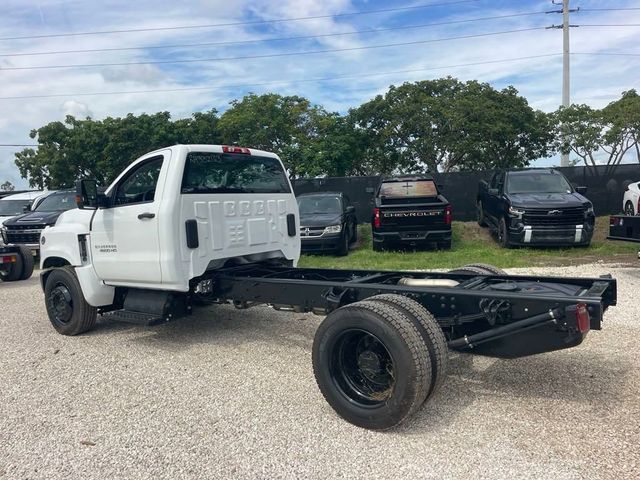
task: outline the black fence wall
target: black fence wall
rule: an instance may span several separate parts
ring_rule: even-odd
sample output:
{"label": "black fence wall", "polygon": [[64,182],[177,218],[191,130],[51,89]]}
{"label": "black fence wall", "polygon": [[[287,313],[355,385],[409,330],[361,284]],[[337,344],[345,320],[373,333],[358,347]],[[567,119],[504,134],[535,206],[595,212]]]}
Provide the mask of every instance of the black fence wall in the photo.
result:
{"label": "black fence wall", "polygon": [[[630,183],[640,181],[640,164],[619,165],[612,173],[607,173],[604,165],[596,168],[572,167],[558,168],[574,186],[586,186],[588,189],[586,197],[593,202],[596,215],[605,215],[621,213],[623,196],[626,186]],[[343,192],[349,196],[356,208],[358,220],[364,223],[369,222],[373,206],[373,195],[380,179],[378,176],[364,176],[362,177],[330,177],[318,179],[299,179],[294,181],[294,189],[297,194],[326,191],[334,191]],[[461,172],[434,175],[437,181],[442,187],[442,192],[452,204],[455,220],[466,221],[475,219],[475,205],[478,183],[482,179],[488,179],[493,171]]]}

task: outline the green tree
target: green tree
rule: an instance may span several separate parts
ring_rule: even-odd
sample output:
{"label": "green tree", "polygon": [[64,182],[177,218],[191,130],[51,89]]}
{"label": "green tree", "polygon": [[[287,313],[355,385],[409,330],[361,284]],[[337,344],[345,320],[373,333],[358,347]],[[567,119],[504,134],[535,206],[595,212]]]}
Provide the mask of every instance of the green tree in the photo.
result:
{"label": "green tree", "polygon": [[402,172],[479,170],[495,168],[527,166],[534,159],[550,155],[550,148],[553,138],[546,114],[531,108],[512,86],[499,91],[485,83],[471,81],[464,83],[450,77],[441,79],[407,83],[397,87],[392,85],[384,96],[380,95],[350,112],[350,117],[358,130],[370,132],[370,137],[366,139],[362,170],[374,173]]}
{"label": "green tree", "polygon": [[53,122],[31,131],[30,136],[39,142],[36,150],[28,148],[16,153],[15,162],[22,176],[28,179],[31,186],[41,188],[56,188],[72,186],[78,178],[94,178],[101,184],[106,185],[111,181],[132,161],[139,156],[150,151],[178,143],[219,143],[217,128],[218,117],[215,109],[208,112],[196,113],[190,118],[172,121],[169,112],[160,112],[152,115],[144,114],[138,116],[131,114],[121,118],[108,117],[100,121],[89,119],[77,119],[72,116],[67,116],[64,122]]}
{"label": "green tree", "polygon": [[592,168],[595,174],[599,174],[596,165],[606,165],[603,175],[610,175],[623,160],[631,150],[636,154],[636,158],[640,163],[640,146],[639,142],[640,128],[640,97],[634,89],[623,93],[620,99],[610,103],[602,109],[595,109],[585,104],[560,107],[554,114],[556,141],[559,150],[566,153],[572,152],[580,158],[586,166]]}
{"label": "green tree", "polygon": [[253,147],[277,153],[282,159],[292,176],[343,175],[350,172],[354,153],[349,151],[351,126],[335,113],[330,113],[318,105],[312,105],[307,98],[296,96],[285,96],[271,93],[262,95],[248,94],[240,100],[231,101],[231,106],[221,117],[218,125],[224,143]]}
{"label": "green tree", "polygon": [[0,185],[0,190],[5,191],[13,191],[15,190],[15,186],[9,181],[6,181],[1,184]]}

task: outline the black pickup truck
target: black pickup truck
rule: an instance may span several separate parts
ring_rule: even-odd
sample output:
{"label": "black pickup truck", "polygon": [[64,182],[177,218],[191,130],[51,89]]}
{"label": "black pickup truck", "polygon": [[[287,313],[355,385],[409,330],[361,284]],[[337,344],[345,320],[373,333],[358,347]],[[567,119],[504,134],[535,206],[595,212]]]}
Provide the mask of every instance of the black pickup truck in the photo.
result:
{"label": "black pickup truck", "polygon": [[514,245],[533,246],[539,245],[550,246],[586,246],[590,244],[594,229],[595,217],[592,203],[582,195],[586,192],[586,187],[573,187],[559,171],[552,169],[527,169],[514,171],[501,171],[494,173],[489,182],[480,181],[477,199],[477,218],[479,226],[488,226],[496,232],[500,245],[507,248]]}
{"label": "black pickup truck", "polygon": [[431,245],[435,244],[438,248],[445,249],[451,248],[451,233],[452,211],[451,206],[447,200],[439,191],[434,179],[430,176],[401,176],[390,178],[383,178],[376,191],[372,220],[373,250],[378,251],[388,248],[405,246],[414,247]]}

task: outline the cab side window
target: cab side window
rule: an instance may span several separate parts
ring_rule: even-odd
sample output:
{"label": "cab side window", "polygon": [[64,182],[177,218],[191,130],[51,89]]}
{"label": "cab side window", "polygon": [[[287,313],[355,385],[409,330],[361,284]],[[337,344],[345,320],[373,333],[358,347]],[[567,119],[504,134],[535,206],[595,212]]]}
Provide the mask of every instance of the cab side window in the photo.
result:
{"label": "cab side window", "polygon": [[158,179],[164,158],[160,156],[145,161],[132,171],[121,181],[116,190],[114,205],[124,205],[140,203],[148,203],[153,202]]}

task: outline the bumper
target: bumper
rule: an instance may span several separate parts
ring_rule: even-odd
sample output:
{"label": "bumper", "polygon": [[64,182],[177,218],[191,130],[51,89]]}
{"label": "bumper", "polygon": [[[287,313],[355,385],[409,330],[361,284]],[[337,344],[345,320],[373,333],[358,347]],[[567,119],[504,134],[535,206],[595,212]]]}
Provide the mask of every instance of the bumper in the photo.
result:
{"label": "bumper", "polygon": [[522,246],[534,245],[555,246],[586,246],[590,244],[594,230],[593,224],[585,223],[586,224],[571,226],[530,226],[521,224],[514,228],[509,228],[509,239],[511,244]]}
{"label": "bumper", "polygon": [[338,249],[341,244],[342,234],[329,235],[325,234],[320,237],[313,238],[307,237],[301,237],[301,252],[314,253],[332,252]]}
{"label": "bumper", "polygon": [[388,232],[373,232],[373,242],[375,243],[387,245],[407,245],[409,246],[424,245],[432,243],[447,242],[451,242],[451,229],[446,230],[418,231]]}

